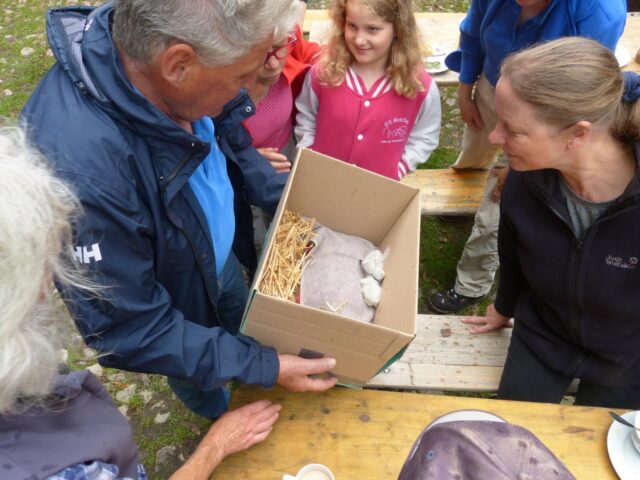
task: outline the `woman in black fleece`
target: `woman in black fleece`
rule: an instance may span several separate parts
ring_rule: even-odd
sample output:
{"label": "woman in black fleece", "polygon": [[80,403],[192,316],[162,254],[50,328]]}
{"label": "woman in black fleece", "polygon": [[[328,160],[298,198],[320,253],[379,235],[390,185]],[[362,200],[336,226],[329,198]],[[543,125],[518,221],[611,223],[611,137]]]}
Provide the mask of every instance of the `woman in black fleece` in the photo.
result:
{"label": "woman in black fleece", "polygon": [[580,379],[576,404],[625,408],[640,408],[640,175],[637,168],[640,155],[640,75],[620,72],[614,54],[594,41],[583,38],[565,38],[524,50],[507,58],[501,68],[501,76],[496,89],[496,108],[499,121],[489,139],[503,148],[511,169],[502,197],[499,248],[501,271],[496,303],[488,307],[486,317],[467,318],[475,334],[511,325],[513,316],[514,330],[498,394],[498,398],[559,403],[574,378]]}

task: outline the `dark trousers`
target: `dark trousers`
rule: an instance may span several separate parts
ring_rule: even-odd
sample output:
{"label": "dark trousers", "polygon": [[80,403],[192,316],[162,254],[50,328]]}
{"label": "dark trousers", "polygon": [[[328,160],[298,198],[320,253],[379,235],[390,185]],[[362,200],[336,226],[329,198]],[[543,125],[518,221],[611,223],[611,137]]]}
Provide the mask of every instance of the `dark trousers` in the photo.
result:
{"label": "dark trousers", "polygon": [[[526,346],[518,334],[516,329],[514,329],[498,391],[498,399],[551,403],[559,403],[567,391],[573,379],[557,372],[540,361],[533,351]],[[640,385],[616,387],[593,384],[581,380],[577,392],[575,404],[601,407],[618,408],[640,409]]]}

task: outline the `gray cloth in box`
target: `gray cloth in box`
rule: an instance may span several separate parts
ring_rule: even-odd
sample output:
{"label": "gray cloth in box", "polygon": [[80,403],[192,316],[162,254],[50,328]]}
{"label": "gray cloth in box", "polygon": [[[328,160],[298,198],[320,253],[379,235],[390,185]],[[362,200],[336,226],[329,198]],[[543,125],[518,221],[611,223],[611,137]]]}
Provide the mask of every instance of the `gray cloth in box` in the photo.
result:
{"label": "gray cloth in box", "polygon": [[320,225],[313,240],[316,245],[311,256],[311,261],[302,274],[300,285],[300,303],[304,305],[330,311],[339,309],[336,313],[354,319],[369,323],[373,320],[375,309],[365,304],[363,299],[360,281],[366,276],[360,265],[360,261],[369,253],[377,248],[369,241],[359,237],[338,233]]}

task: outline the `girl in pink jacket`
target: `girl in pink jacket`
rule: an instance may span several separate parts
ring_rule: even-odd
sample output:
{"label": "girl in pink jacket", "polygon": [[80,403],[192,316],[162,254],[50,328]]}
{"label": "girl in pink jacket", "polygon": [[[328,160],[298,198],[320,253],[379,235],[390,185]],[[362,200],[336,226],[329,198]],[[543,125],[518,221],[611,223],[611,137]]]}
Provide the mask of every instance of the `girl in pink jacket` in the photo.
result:
{"label": "girl in pink jacket", "polygon": [[308,147],[316,151],[394,179],[400,179],[419,164],[426,161],[438,143],[441,119],[440,99],[437,87],[423,67],[419,44],[419,37],[411,0],[334,0],[330,13],[333,24],[333,30],[329,43],[320,60],[308,73],[301,93],[296,102],[298,112],[295,131],[299,147]]}

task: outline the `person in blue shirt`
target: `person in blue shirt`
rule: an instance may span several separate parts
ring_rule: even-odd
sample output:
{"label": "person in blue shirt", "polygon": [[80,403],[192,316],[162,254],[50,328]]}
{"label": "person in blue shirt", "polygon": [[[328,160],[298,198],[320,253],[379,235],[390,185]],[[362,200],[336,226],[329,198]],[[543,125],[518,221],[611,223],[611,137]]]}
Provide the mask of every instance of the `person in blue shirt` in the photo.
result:
{"label": "person in blue shirt", "polygon": [[[487,138],[497,123],[494,105],[495,87],[498,80],[500,64],[507,55],[537,43],[568,36],[582,36],[597,40],[613,51],[624,29],[626,18],[626,0],[472,0],[468,13],[460,26],[460,49],[447,56],[446,63],[452,70],[460,72],[459,78],[458,99],[461,117],[465,124],[461,153],[454,165],[454,169],[485,169],[494,165],[500,151],[499,147],[491,144]],[[453,288],[432,294],[428,301],[430,309],[438,313],[453,313],[479,301],[489,293],[498,265],[497,240],[500,192],[508,171],[505,159],[501,157],[493,168],[486,186],[484,196],[474,220],[474,225],[457,266],[457,277]]]}
{"label": "person in blue shirt", "polygon": [[98,351],[102,366],[164,375],[177,396],[197,414],[217,419],[226,409],[230,392],[222,387],[232,380],[268,388],[277,383],[294,391],[324,390],[336,384],[334,379],[308,377],[334,368],[335,358],[311,360],[283,354],[238,333],[248,292],[241,265],[250,272],[255,266],[250,204],[275,212],[287,174],[278,175],[254,147],[241,122],[255,110],[244,88],[251,87],[271,45],[276,22],[298,20],[289,16],[293,0],[200,0],[117,0],[98,7],[68,7],[49,11],[46,30],[57,61],[32,94],[21,115],[33,144],[51,160],[58,175],[73,185],[85,213],[75,226],[73,251],[77,261],[85,265],[95,282],[106,287],[103,299],[88,299],[71,286],[60,291],[86,343]]}

